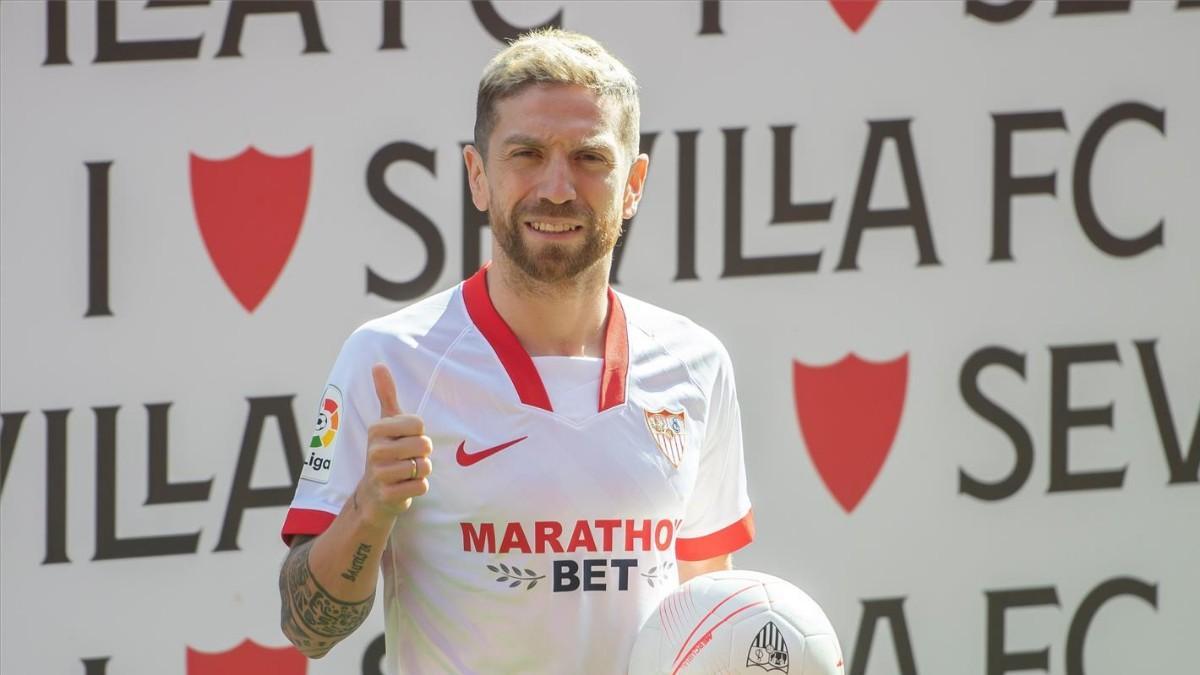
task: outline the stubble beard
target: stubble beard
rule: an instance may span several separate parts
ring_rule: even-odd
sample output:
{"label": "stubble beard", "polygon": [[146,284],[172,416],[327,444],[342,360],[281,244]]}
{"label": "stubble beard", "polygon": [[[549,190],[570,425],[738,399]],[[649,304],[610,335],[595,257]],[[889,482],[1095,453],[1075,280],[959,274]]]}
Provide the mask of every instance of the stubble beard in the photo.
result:
{"label": "stubble beard", "polygon": [[[525,277],[529,287],[559,287],[573,285],[584,280],[588,271],[592,269],[612,251],[620,232],[621,222],[617,213],[613,212],[598,215],[573,203],[561,204],[542,202],[534,208],[518,204],[499,223],[494,212],[489,210],[489,220],[493,236],[506,256]],[[576,246],[549,243],[538,246],[536,252],[529,248],[523,234],[525,221],[536,221],[540,217],[566,219],[582,222],[585,236],[582,245]]]}

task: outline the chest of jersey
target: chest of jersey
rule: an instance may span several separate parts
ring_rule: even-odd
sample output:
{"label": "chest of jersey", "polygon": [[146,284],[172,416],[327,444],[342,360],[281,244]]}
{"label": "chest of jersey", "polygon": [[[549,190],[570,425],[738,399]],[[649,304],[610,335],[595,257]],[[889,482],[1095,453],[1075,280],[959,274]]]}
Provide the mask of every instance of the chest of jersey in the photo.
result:
{"label": "chest of jersey", "polygon": [[458,537],[463,552],[505,554],[589,553],[608,554],[668,551],[694,486],[703,427],[700,393],[685,385],[663,392],[645,392],[632,387],[623,403],[577,421],[519,401],[501,379],[496,386],[482,385],[479,370],[450,368],[440,373],[421,414],[433,443],[435,472],[429,493],[415,503],[410,520],[427,535],[439,530],[442,545]]}

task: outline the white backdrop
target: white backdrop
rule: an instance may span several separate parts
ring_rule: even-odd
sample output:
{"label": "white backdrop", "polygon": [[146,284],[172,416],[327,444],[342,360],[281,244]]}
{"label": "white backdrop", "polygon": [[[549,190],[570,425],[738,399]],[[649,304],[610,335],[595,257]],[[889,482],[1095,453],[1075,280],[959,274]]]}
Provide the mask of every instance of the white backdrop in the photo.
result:
{"label": "white backdrop", "polygon": [[[1081,3],[964,2],[484,3],[290,2],[236,19],[254,3],[30,2],[0,2],[0,403],[4,480],[0,501],[0,670],[6,673],[270,673],[247,659],[215,665],[188,652],[225,652],[246,641],[279,648],[277,571],[285,549],[277,536],[293,480],[285,457],[304,446],[325,376],[344,337],[360,323],[469,276],[490,242],[464,201],[459,143],[470,139],[479,71],[500,46],[496,18],[520,27],[551,20],[598,37],[632,68],[643,86],[643,134],[654,134],[648,195],[623,244],[618,288],[690,316],[725,340],[737,369],[758,538],[735,563],[790,578],[823,604],[839,631],[851,673],[959,675],[1028,671],[1076,675],[1200,672],[1200,428],[1200,8],[1188,0]],[[379,614],[323,661],[280,666],[287,673],[378,672]],[[212,168],[217,177],[248,171],[240,196],[188,159],[229,160],[252,147],[271,157]],[[878,364],[904,358],[907,368],[857,367],[849,354]],[[368,281],[371,274],[410,285],[399,293]]]}

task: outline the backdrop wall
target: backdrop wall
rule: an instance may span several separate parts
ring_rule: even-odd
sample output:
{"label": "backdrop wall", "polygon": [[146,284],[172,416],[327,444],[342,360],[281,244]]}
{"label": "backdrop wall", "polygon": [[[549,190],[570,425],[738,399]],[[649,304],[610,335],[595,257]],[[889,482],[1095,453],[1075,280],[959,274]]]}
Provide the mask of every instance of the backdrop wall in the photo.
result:
{"label": "backdrop wall", "polygon": [[277,571],[285,551],[278,535],[327,372],[342,341],[359,323],[453,284],[476,270],[491,242],[482,218],[467,202],[459,146],[470,138],[478,73],[508,33],[550,21],[597,36],[633,69],[643,86],[643,147],[653,156],[646,198],[622,243],[614,275],[619,289],[690,316],[725,340],[737,371],[758,537],[735,564],[788,577],[821,602],[838,628],[852,673],[954,675],[1038,672],[1099,675],[1200,672],[1200,412],[1200,7],[1196,1],[980,2],[623,3],[197,2],[0,2],[0,402],[3,481],[0,497],[0,670],[6,673],[259,673],[276,657],[293,673],[379,672],[381,614],[319,663],[254,648],[279,647]]}

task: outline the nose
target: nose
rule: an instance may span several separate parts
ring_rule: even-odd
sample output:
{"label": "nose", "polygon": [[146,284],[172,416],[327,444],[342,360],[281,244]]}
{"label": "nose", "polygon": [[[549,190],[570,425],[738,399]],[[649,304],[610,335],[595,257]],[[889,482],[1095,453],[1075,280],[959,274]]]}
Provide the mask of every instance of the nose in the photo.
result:
{"label": "nose", "polygon": [[544,164],[544,171],[539,185],[538,198],[557,204],[568,203],[576,198],[572,169],[569,158],[562,156],[554,156]]}

